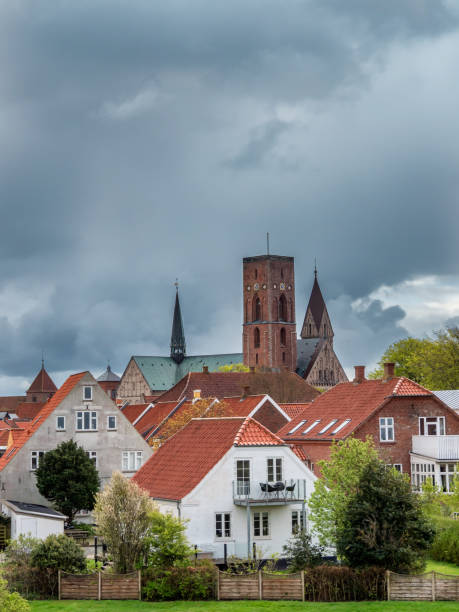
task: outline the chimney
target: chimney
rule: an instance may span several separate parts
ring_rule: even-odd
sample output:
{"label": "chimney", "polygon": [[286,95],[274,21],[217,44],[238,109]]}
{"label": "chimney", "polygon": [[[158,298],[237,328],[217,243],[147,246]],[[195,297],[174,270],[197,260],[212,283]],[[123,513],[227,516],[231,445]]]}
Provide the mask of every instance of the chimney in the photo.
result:
{"label": "chimney", "polygon": [[209,372],[208,366],[206,365],[204,365],[202,371],[203,373],[208,374]]}
{"label": "chimney", "polygon": [[201,399],[201,390],[199,389],[195,389],[193,392],[193,402],[194,402]]}
{"label": "chimney", "polygon": [[359,384],[365,380],[365,366],[355,366],[355,377],[353,381],[355,384]]}
{"label": "chimney", "polygon": [[250,386],[247,385],[243,387],[243,393],[242,398],[244,399],[250,395]]}
{"label": "chimney", "polygon": [[255,373],[255,368],[254,366],[250,366],[250,373]]}
{"label": "chimney", "polygon": [[388,381],[394,377],[395,363],[387,362],[388,363],[384,363],[384,368],[383,381]]}

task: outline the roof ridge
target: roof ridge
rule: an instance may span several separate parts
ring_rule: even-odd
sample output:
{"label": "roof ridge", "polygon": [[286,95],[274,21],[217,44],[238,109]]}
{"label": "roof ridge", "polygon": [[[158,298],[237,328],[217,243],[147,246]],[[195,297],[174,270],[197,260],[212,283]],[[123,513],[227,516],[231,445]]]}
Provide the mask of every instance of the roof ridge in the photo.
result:
{"label": "roof ridge", "polygon": [[270,439],[274,439],[278,445],[282,445],[285,446],[286,444],[281,438],[272,432],[263,425],[251,417],[246,417],[243,423],[237,433],[234,440],[234,445],[237,446],[241,443],[242,445],[244,435],[249,426],[253,425],[263,431],[263,433],[267,434]]}

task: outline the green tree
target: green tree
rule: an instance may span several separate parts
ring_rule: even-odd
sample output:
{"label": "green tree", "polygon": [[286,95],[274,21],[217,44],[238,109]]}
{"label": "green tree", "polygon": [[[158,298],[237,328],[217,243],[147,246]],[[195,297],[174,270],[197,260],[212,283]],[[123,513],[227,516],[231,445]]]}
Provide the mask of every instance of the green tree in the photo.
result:
{"label": "green tree", "polygon": [[0,579],[0,610],[3,612],[30,612],[30,605],[17,593],[10,593],[7,588],[7,584],[5,580]]}
{"label": "green tree", "polygon": [[186,525],[180,519],[168,514],[161,514],[158,510],[150,514],[150,525],[145,543],[147,554],[147,564],[151,567],[166,569],[177,566],[189,565],[190,556],[193,552],[185,535]]}
{"label": "green tree", "polygon": [[323,476],[315,482],[315,487],[309,500],[310,518],[319,537],[321,545],[333,545],[336,540],[337,530],[342,526],[349,497],[356,491],[362,473],[368,463],[379,457],[371,437],[365,441],[349,438],[344,441],[332,444],[330,460],[318,462]]}
{"label": "green tree", "polygon": [[295,572],[303,570],[308,567],[313,567],[321,563],[324,551],[323,547],[312,543],[311,535],[304,530],[298,529],[283,547],[284,557],[286,558],[288,565],[290,571]]}
{"label": "green tree", "polygon": [[59,511],[67,515],[69,522],[73,521],[75,514],[81,510],[93,510],[95,497],[100,485],[98,473],[93,462],[88,457],[83,449],[72,440],[60,443],[55,449],[44,454],[36,471],[37,487],[40,493],[47,499],[52,502]]}
{"label": "green tree", "polygon": [[53,534],[48,536],[45,540],[38,542],[31,552],[30,557],[30,562],[32,566],[42,569],[48,569],[61,570],[72,573],[76,573],[83,572],[86,568],[86,559],[82,548],[71,538],[63,534],[57,535]]}
{"label": "green tree", "polygon": [[408,478],[394,469],[388,469],[381,460],[374,459],[366,465],[361,475],[356,492],[349,498],[342,521],[337,531],[337,552],[352,567],[378,566],[398,572],[405,572],[424,569],[426,553],[432,543],[435,533],[432,525],[425,516],[422,509],[422,503],[418,495],[412,491]]}
{"label": "green tree", "polygon": [[218,369],[219,372],[249,372],[250,368],[242,363],[239,363],[235,364],[231,364],[220,366]]}
{"label": "green tree", "polygon": [[459,388],[459,327],[450,327],[445,330],[434,332],[434,338],[425,338],[421,339],[409,337],[398,341],[389,346],[378,363],[379,367],[370,374],[370,378],[382,378],[384,362],[395,362],[395,375],[400,376],[405,376],[432,390],[445,389],[454,389]]}
{"label": "green tree", "polygon": [[115,472],[104,490],[97,494],[94,512],[97,524],[97,531],[103,538],[112,557],[116,573],[125,573],[133,570],[144,554],[146,543],[145,539],[150,529],[152,512],[157,509],[147,493],[130,479],[126,478],[119,472]]}

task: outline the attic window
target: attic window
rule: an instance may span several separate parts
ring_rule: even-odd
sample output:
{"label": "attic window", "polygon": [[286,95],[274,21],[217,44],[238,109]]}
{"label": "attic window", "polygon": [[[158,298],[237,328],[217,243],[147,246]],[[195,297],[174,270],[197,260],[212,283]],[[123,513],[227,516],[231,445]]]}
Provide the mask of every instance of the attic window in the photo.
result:
{"label": "attic window", "polygon": [[337,433],[347,425],[351,420],[352,419],[346,419],[331,432],[333,435]]}
{"label": "attic window", "polygon": [[288,436],[289,435],[294,433],[307,422],[306,420],[302,420],[292,429],[288,432]]}
{"label": "attic window", "polygon": [[84,386],[83,391],[83,395],[84,401],[91,401],[92,399],[92,387],[90,386]]}
{"label": "attic window", "polygon": [[303,431],[302,433],[305,434],[309,433],[313,428],[321,422],[320,419],[318,420],[316,420]]}
{"label": "attic window", "polygon": [[338,419],[334,419],[326,425],[323,429],[319,431],[319,434],[322,434],[326,432],[327,430],[338,422]]}

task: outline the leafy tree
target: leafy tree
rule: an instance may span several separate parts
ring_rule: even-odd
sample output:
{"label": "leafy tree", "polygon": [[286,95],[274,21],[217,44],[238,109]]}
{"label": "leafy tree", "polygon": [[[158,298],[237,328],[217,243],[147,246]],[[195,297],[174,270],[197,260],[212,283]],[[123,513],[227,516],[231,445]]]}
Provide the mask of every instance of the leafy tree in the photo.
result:
{"label": "leafy tree", "polygon": [[374,459],[365,465],[356,490],[349,498],[343,518],[337,531],[337,552],[352,567],[377,566],[399,572],[406,572],[423,569],[425,563],[425,556],[434,538],[434,529],[423,513],[421,500],[417,494],[412,491],[408,478],[394,469],[388,469],[381,460]]}
{"label": "leafy tree", "polygon": [[40,569],[51,568],[56,570],[60,569],[67,572],[74,573],[83,572],[86,568],[86,559],[82,548],[71,538],[63,534],[57,535],[52,534],[48,536],[45,540],[38,542],[31,551],[30,560],[31,565]]}
{"label": "leafy tree", "polygon": [[425,338],[421,339],[409,337],[396,342],[389,346],[379,362],[379,367],[370,374],[370,378],[382,378],[384,362],[395,362],[395,375],[400,376],[405,376],[432,390],[445,389],[454,389],[459,388],[459,327],[450,327],[445,330],[434,332],[434,338]]}
{"label": "leafy tree", "polygon": [[81,510],[93,510],[95,497],[100,485],[98,474],[94,464],[87,456],[83,448],[79,447],[73,440],[60,443],[55,449],[44,454],[36,471],[37,487],[40,493],[55,505],[58,510],[68,516],[69,522],[73,521],[75,514]]}
{"label": "leafy tree", "polygon": [[283,547],[284,555],[287,560],[289,568],[292,572],[301,571],[308,567],[313,567],[321,563],[324,551],[323,547],[312,543],[311,535],[304,530],[299,529]]}
{"label": "leafy tree", "polygon": [[310,518],[319,537],[321,545],[332,545],[336,540],[337,531],[342,526],[349,497],[356,492],[361,475],[366,466],[373,460],[379,458],[371,437],[365,441],[349,438],[344,441],[332,444],[330,458],[326,461],[320,461],[319,466],[323,476],[315,482],[315,487],[309,500]]}
{"label": "leafy tree", "polygon": [[104,490],[97,494],[94,513],[98,527],[97,531],[103,538],[112,557],[116,573],[125,573],[135,569],[136,565],[142,557],[145,550],[145,539],[149,532],[151,525],[151,514],[156,508],[146,491],[142,489],[133,481],[124,477],[120,472],[115,472]]}
{"label": "leafy tree", "polygon": [[186,526],[180,519],[168,514],[162,514],[158,511],[150,513],[150,525],[145,542],[146,546],[147,561],[147,565],[151,567],[166,569],[190,564],[189,563],[190,557],[193,552],[185,535]]}
{"label": "leafy tree", "polygon": [[250,368],[242,363],[239,363],[235,364],[220,366],[218,370],[220,372],[249,372]]}
{"label": "leafy tree", "polygon": [[3,612],[30,612],[30,605],[17,593],[10,593],[7,588],[7,583],[4,579],[0,579],[0,610]]}

